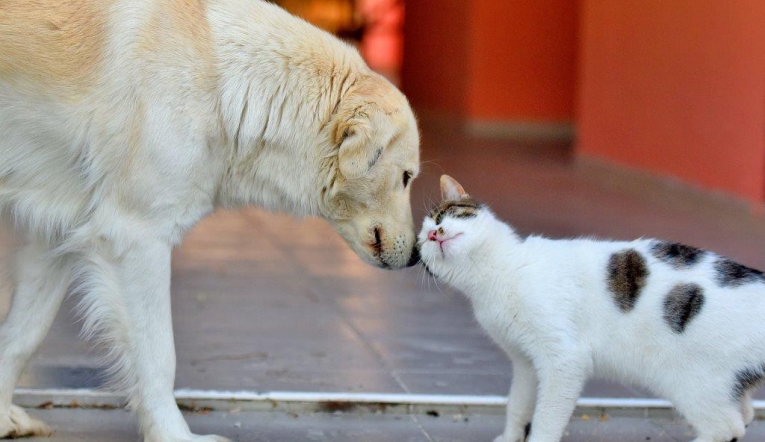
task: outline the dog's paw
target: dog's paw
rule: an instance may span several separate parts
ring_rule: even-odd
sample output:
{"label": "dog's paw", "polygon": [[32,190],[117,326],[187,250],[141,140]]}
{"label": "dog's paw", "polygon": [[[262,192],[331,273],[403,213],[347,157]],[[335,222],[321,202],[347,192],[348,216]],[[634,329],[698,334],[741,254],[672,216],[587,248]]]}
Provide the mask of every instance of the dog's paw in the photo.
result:
{"label": "dog's paw", "polygon": [[52,432],[46,424],[39,420],[28,415],[24,410],[12,404],[7,414],[0,416],[0,438],[13,438],[39,436],[45,437],[50,436]]}

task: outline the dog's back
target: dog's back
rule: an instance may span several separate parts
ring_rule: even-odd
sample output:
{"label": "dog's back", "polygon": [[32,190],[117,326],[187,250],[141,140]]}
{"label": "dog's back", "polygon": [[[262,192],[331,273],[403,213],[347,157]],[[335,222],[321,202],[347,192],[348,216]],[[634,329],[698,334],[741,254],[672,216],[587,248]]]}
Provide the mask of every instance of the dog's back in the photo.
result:
{"label": "dog's back", "polygon": [[[8,0],[0,3],[0,211],[17,226],[37,236],[49,239],[72,231],[88,222],[104,201],[140,210],[150,210],[151,201],[137,201],[137,196],[156,193],[161,184],[146,166],[159,158],[146,146],[161,146],[182,169],[185,157],[172,154],[173,146],[188,146],[202,137],[202,126],[208,129],[214,103],[210,98],[215,84],[212,63],[211,40],[202,2],[125,0]],[[191,114],[197,115],[174,125],[184,127],[188,139],[165,134],[165,139],[146,124],[151,115],[167,126],[167,118],[182,119]],[[136,170],[146,171],[146,176],[135,175]],[[176,109],[181,100],[187,109]],[[147,133],[152,133],[152,142],[147,141]]]}
{"label": "dog's back", "polygon": [[89,88],[93,81],[93,75],[96,67],[102,60],[106,35],[107,10],[112,1],[106,0],[59,1],[53,0],[7,0],[0,3],[0,77],[5,87],[11,86],[18,91],[32,95],[53,96],[63,100],[75,100]]}

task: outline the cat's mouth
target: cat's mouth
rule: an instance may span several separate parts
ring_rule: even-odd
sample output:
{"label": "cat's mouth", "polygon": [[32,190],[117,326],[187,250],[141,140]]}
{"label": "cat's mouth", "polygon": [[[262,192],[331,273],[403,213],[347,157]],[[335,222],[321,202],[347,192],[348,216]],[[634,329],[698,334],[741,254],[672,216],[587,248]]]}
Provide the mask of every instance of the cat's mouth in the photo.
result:
{"label": "cat's mouth", "polygon": [[463,232],[461,232],[451,236],[445,237],[438,236],[435,238],[430,240],[437,242],[442,253],[442,257],[444,254],[444,244],[455,239],[455,238],[459,237],[463,235]]}

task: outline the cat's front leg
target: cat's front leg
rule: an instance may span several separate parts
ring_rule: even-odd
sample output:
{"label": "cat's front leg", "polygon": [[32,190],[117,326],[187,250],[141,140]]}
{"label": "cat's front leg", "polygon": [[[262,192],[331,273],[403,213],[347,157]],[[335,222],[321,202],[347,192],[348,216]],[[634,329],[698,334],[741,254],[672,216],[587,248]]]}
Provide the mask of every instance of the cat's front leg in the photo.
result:
{"label": "cat's front leg", "polygon": [[536,403],[528,442],[560,442],[566,427],[575,408],[577,400],[585,383],[588,370],[587,359],[571,353],[571,349],[566,349],[551,357],[536,361],[537,373],[539,384]]}
{"label": "cat's front leg", "polygon": [[538,383],[534,368],[530,361],[524,356],[511,354],[513,369],[513,374],[507,409],[507,415],[504,433],[496,438],[494,442],[524,442],[529,435],[536,396],[536,392]]}

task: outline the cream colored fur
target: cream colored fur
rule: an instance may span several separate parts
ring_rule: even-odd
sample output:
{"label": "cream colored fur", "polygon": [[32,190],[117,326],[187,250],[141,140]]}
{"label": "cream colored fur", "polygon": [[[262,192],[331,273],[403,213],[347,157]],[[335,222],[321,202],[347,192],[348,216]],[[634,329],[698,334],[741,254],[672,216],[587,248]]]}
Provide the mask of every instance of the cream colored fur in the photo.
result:
{"label": "cream colored fur", "polygon": [[198,220],[216,209],[253,205],[303,216],[321,216],[329,221],[363,260],[380,267],[401,268],[417,259],[406,175],[416,176],[419,169],[419,140],[415,119],[404,96],[382,77],[370,71],[352,47],[261,0],[8,0],[0,3],[0,212],[29,243],[19,255],[13,306],[0,331],[0,436],[47,434],[47,428],[11,404],[12,389],[24,365],[45,335],[69,286],[81,294],[86,333],[108,340],[115,372],[139,417],[146,442],[217,441],[217,436],[193,436],[178,410],[172,395],[175,363],[170,310],[170,250]]}

